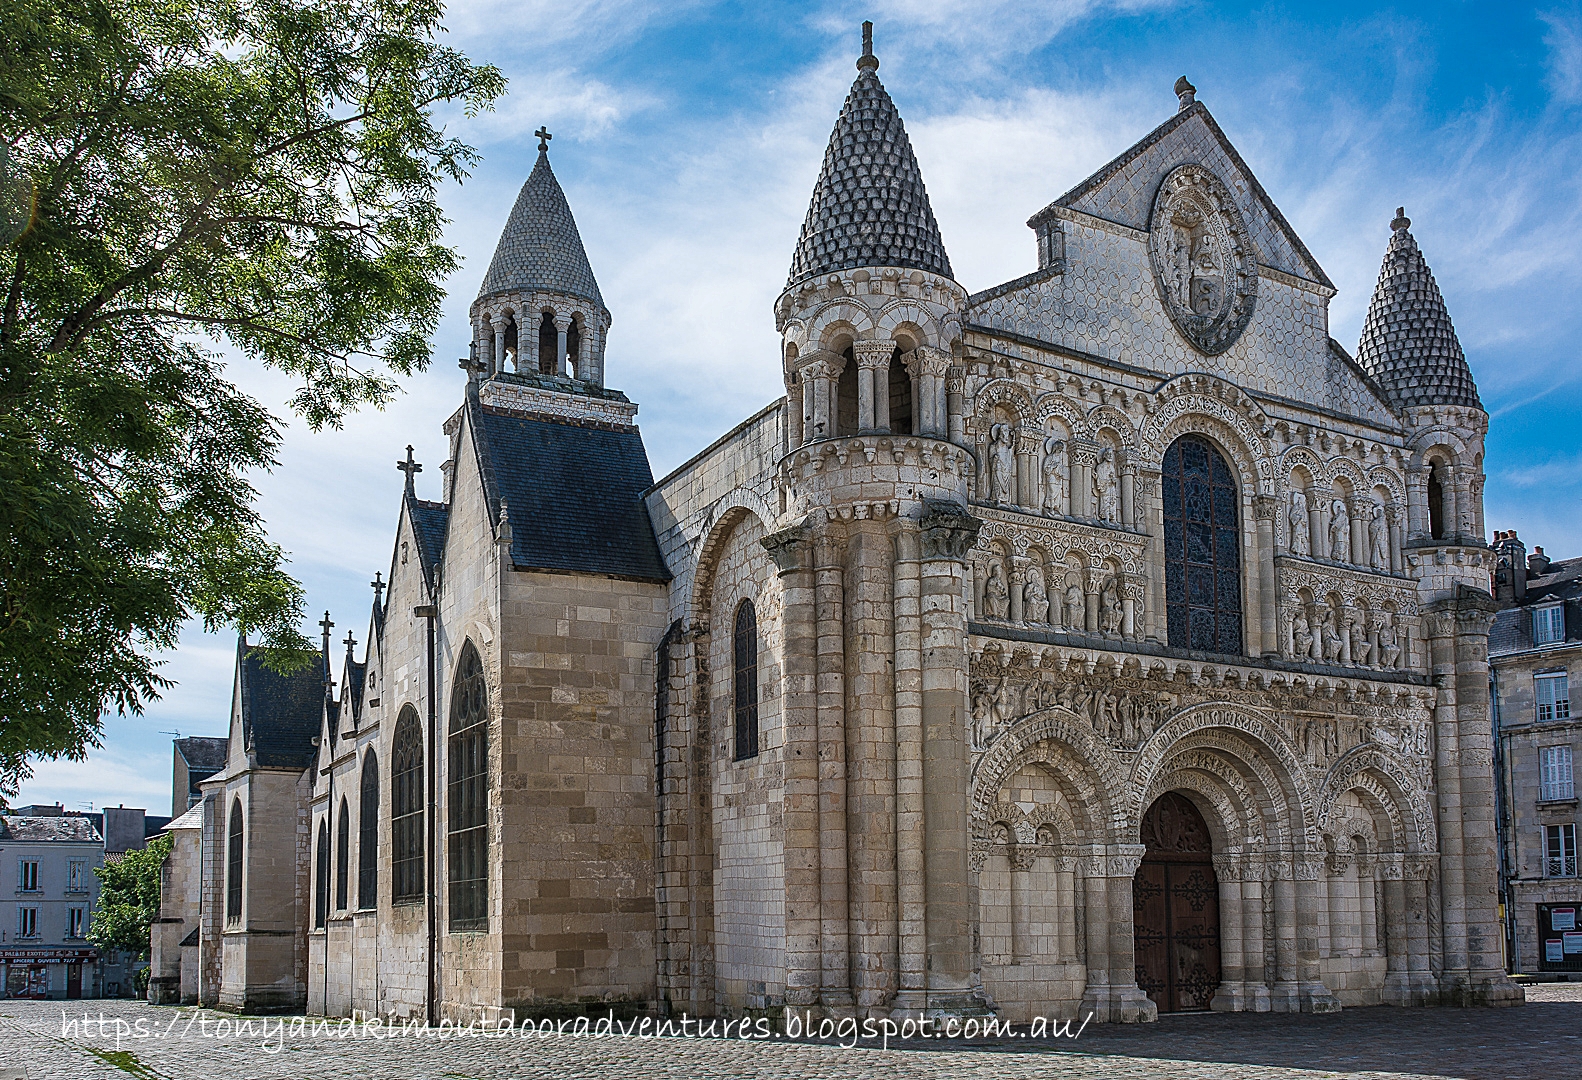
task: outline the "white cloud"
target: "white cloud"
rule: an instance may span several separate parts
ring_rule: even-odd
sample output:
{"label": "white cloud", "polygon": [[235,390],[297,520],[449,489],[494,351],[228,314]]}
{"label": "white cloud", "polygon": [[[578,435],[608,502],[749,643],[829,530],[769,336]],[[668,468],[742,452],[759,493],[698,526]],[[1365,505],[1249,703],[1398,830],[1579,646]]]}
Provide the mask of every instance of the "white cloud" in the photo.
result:
{"label": "white cloud", "polygon": [[1548,60],[1548,85],[1555,98],[1563,102],[1582,102],[1582,22],[1574,12],[1566,13],[1551,11],[1540,13],[1538,17],[1549,27],[1543,41],[1550,49]]}

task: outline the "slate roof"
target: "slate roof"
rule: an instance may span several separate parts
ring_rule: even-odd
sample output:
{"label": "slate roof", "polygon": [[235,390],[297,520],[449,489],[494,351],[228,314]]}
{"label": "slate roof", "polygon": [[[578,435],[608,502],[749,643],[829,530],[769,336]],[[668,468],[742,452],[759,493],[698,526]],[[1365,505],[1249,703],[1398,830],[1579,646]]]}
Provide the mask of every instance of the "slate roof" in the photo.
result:
{"label": "slate roof", "polygon": [[409,488],[407,494],[409,514],[418,546],[418,552],[425,578],[431,582],[433,571],[442,558],[448,522],[449,507],[444,503],[418,499]]}
{"label": "slate roof", "polygon": [[88,818],[79,816],[28,816],[6,815],[0,818],[0,840],[19,842],[85,842],[102,843],[102,837]]}
{"label": "slate roof", "polygon": [[478,294],[480,298],[501,292],[542,290],[588,300],[602,308],[604,304],[566,197],[551,168],[546,150],[540,150],[534,169],[522,187],[502,233]]}
{"label": "slate roof", "polygon": [[323,720],[326,665],[321,655],[306,669],[289,676],[282,676],[265,667],[262,656],[241,638],[238,645],[241,717],[244,745],[261,767],[308,768],[317,754],[311,741],[319,734]]}
{"label": "slate roof", "polygon": [[228,738],[186,737],[174,741],[176,751],[180,753],[191,771],[211,770],[216,771],[224,768],[228,755]]}
{"label": "slate roof", "polygon": [[1531,608],[1560,599],[1566,609],[1564,618],[1565,643],[1575,645],[1582,641],[1582,557],[1550,563],[1544,575],[1527,577],[1525,598],[1516,606],[1505,608],[1497,613],[1490,630],[1489,653],[1491,657],[1533,649]]}
{"label": "slate roof", "polygon": [[638,430],[507,412],[479,405],[474,388],[469,388],[467,404],[491,515],[497,522],[500,499],[506,501],[512,533],[511,555],[515,568],[557,570],[660,582],[670,580],[642,496],[654,481]]}
{"label": "slate roof", "polygon": [[876,75],[877,59],[865,56],[835,125],[792,260],[787,288],[809,277],[834,271],[869,266],[917,268],[953,279],[953,274],[910,141],[895,105]]}
{"label": "slate roof", "polygon": [[203,805],[199,803],[191,807],[184,813],[166,823],[161,830],[166,832],[175,830],[198,829],[203,828]]}
{"label": "slate roof", "polygon": [[1366,371],[1382,386],[1396,404],[1403,407],[1443,404],[1481,408],[1477,389],[1435,279],[1409,229],[1410,221],[1399,210],[1359,343],[1358,358]]}

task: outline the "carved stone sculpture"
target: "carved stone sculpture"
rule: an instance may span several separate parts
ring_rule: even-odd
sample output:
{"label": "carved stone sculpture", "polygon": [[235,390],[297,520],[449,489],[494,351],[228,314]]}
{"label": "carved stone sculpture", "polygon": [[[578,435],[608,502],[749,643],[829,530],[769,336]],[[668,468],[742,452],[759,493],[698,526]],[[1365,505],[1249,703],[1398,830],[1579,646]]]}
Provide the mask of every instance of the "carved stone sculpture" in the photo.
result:
{"label": "carved stone sculpture", "polygon": [[1009,607],[1009,588],[1001,564],[997,561],[991,564],[989,575],[985,587],[985,610],[988,618],[1003,620],[1008,617]]}
{"label": "carved stone sculpture", "polygon": [[1106,446],[1100,453],[1094,468],[1093,480],[1094,500],[1100,520],[1108,522],[1120,522],[1120,484],[1115,462],[1114,450]]}
{"label": "carved stone sculpture", "polygon": [[1329,557],[1336,562],[1350,562],[1350,520],[1344,501],[1336,498],[1331,504],[1331,519],[1329,525]]}
{"label": "carved stone sculpture", "polygon": [[1348,619],[1348,630],[1351,662],[1358,664],[1366,664],[1369,647],[1364,622],[1361,617],[1355,615]]}
{"label": "carved stone sculpture", "polygon": [[1082,631],[1085,627],[1085,602],[1083,590],[1078,583],[1073,582],[1068,585],[1065,593],[1066,611],[1066,627],[1075,631]]}
{"label": "carved stone sculpture", "polygon": [[1368,529],[1370,552],[1370,564],[1375,570],[1390,570],[1390,559],[1388,529],[1384,507],[1377,505],[1373,507],[1368,524]]}
{"label": "carved stone sculpture", "polygon": [[1292,623],[1295,659],[1300,660],[1319,660],[1318,643],[1303,610],[1299,607],[1294,614]]}
{"label": "carved stone sculpture", "polygon": [[1052,438],[1046,441],[1042,468],[1044,491],[1044,512],[1052,516],[1059,516],[1068,513],[1068,483],[1069,477],[1065,441]]}
{"label": "carved stone sculpture", "polygon": [[1288,521],[1290,533],[1290,550],[1293,554],[1305,556],[1310,554],[1310,530],[1306,495],[1301,490],[1293,490],[1291,494],[1291,500]]}
{"label": "carved stone sculpture", "polygon": [[1393,614],[1387,611],[1383,613],[1379,628],[1378,646],[1379,651],[1378,665],[1388,669],[1394,669],[1400,666],[1401,650]]}
{"label": "carved stone sculpture", "polygon": [[1335,614],[1333,610],[1327,610],[1322,621],[1321,629],[1323,656],[1326,661],[1336,662],[1340,659],[1343,642],[1338,628]]}
{"label": "carved stone sculpture", "polygon": [[1037,568],[1031,568],[1028,573],[1028,578],[1023,590],[1023,610],[1024,620],[1030,624],[1041,625],[1048,622],[1049,602],[1042,574]]}
{"label": "carved stone sculpture", "polygon": [[1106,634],[1119,634],[1123,619],[1123,614],[1118,587],[1113,576],[1105,580],[1100,596],[1100,628]]}
{"label": "carved stone sculpture", "polygon": [[1014,449],[1014,437],[1009,424],[997,424],[991,429],[990,466],[990,488],[993,502],[1002,505],[1014,505],[1016,501],[1016,465]]}

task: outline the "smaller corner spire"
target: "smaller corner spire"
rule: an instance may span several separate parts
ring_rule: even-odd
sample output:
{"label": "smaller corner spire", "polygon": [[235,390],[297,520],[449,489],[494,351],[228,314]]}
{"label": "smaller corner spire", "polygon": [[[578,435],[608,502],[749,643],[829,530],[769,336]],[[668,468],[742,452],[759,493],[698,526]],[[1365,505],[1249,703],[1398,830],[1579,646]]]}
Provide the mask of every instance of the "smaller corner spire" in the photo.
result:
{"label": "smaller corner spire", "polygon": [[1404,207],[1398,207],[1396,211],[1396,215],[1391,224],[1392,233],[1405,231],[1409,229],[1412,221],[1405,215]]}
{"label": "smaller corner spire", "polygon": [[1184,111],[1195,102],[1195,86],[1190,83],[1186,76],[1182,75],[1175,81],[1174,90],[1178,98],[1178,111]]}
{"label": "smaller corner spire", "polygon": [[873,50],[873,21],[864,21],[862,25],[863,45],[863,52],[855,64],[860,72],[876,71],[880,66],[879,61]]}

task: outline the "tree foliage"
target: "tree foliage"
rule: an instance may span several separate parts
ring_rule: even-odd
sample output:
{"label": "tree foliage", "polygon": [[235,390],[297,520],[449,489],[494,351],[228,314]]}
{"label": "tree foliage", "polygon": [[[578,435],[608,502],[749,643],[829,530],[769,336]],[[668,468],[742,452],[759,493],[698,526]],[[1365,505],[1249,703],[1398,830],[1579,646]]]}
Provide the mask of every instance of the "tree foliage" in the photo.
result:
{"label": "tree foliage", "polygon": [[464,178],[476,151],[446,134],[433,117],[437,107],[471,115],[504,91],[500,73],[438,43],[443,7],[427,0],[8,0],[0,49],[0,264],[0,686],[0,792],[14,792],[32,756],[81,756],[100,739],[104,712],[137,713],[167,685],[156,659],[191,618],[253,636],[282,670],[305,662],[301,590],[265,533],[248,475],[274,465],[281,421],[227,380],[215,346],[290,375],[298,386],[290,405],[310,426],[337,425],[349,409],[388,401],[400,377],[424,369],[454,251],[443,245],[439,185]]}
{"label": "tree foliage", "polygon": [[173,846],[173,838],[166,833],[151,841],[141,850],[127,852],[120,861],[95,868],[94,872],[101,880],[99,903],[93,913],[87,936],[89,941],[99,949],[127,951],[136,959],[146,959],[150,949],[150,929],[159,916],[162,867]]}

